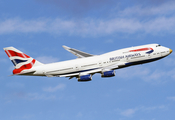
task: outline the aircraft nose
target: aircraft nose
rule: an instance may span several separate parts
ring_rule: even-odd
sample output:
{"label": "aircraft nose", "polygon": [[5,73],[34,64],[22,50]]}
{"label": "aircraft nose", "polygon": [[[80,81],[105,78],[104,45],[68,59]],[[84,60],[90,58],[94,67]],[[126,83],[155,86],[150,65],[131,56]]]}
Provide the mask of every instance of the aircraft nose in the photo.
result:
{"label": "aircraft nose", "polygon": [[169,49],[170,53],[172,53],[174,51],[171,49]]}

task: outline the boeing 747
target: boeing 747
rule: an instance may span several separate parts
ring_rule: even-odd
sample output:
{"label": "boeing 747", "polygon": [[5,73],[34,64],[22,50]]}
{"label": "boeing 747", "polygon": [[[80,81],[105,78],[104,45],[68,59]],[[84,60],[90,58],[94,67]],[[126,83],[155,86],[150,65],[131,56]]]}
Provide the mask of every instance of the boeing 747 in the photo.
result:
{"label": "boeing 747", "polygon": [[92,80],[92,76],[96,73],[100,73],[102,78],[103,77],[111,77],[115,76],[115,70],[118,69],[135,65],[147,63],[155,61],[163,58],[167,56],[172,53],[172,49],[162,46],[158,44],[147,44],[149,45],[145,45],[139,46],[126,48],[114,51],[100,55],[94,55],[72,48],[65,46],[62,47],[78,57],[78,59],[70,60],[66,61],[47,64],[44,64],[40,62],[25,54],[19,50],[13,47],[8,47],[4,48],[5,51],[8,56],[14,65],[15,69],[13,71],[13,75],[39,76],[56,77],[69,77],[69,79],[76,78],[80,81],[90,81]]}

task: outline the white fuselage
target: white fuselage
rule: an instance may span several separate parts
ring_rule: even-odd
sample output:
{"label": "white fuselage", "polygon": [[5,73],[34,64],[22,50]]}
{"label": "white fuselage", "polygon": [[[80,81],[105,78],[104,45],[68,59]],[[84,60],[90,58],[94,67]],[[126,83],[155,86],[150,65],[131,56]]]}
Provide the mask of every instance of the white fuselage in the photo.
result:
{"label": "white fuselage", "polygon": [[[148,44],[150,45],[146,45],[140,46],[127,48],[118,50],[104,54],[90,57],[71,60],[60,62],[55,63],[47,64],[40,66],[33,67],[31,70],[35,70],[36,72],[32,75],[41,76],[45,76],[50,75],[57,76],[69,74],[73,74],[83,72],[101,68],[106,68],[104,67],[111,66],[117,64],[120,66],[112,69],[117,69],[133,65],[141,64],[154,61],[162,58],[170,54],[171,53],[169,48],[164,47],[157,44]],[[142,51],[143,48],[151,48],[154,50],[149,53],[146,53],[150,51],[149,50],[145,51],[145,50]],[[136,51],[131,51],[134,50]],[[140,48],[140,52],[139,50]]]}

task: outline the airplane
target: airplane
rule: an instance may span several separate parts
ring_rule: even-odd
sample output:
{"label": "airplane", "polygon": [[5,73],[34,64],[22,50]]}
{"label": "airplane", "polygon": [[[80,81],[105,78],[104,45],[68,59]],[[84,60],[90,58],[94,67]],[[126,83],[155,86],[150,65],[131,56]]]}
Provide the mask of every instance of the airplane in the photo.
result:
{"label": "airplane", "polygon": [[90,81],[92,80],[92,76],[96,73],[100,73],[102,78],[103,77],[111,77],[115,76],[115,70],[118,69],[131,66],[136,65],[152,62],[163,58],[167,56],[173,52],[172,49],[162,46],[158,44],[149,44],[145,45],[126,48],[117,50],[100,55],[93,55],[76,49],[65,46],[62,47],[79,58],[76,59],[59,62],[54,63],[44,64],[27,55],[19,50],[13,47],[8,47],[4,48],[5,51],[8,56],[14,65],[15,69],[13,71],[13,75],[39,76],[56,77],[67,77],[71,79],[75,77],[80,82]]}

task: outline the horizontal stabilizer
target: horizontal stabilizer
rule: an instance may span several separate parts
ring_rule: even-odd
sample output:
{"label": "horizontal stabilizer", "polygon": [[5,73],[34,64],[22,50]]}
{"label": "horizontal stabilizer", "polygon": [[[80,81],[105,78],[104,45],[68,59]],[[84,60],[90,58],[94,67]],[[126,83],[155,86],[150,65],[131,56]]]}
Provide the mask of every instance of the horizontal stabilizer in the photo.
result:
{"label": "horizontal stabilizer", "polygon": [[24,72],[16,74],[11,75],[9,76],[21,75],[33,75],[33,73],[37,72],[35,71],[27,71],[29,72]]}

